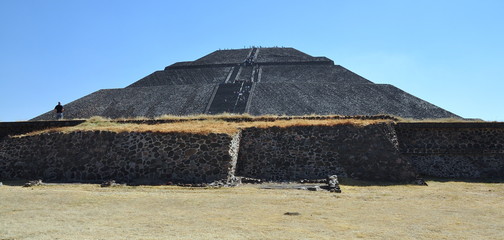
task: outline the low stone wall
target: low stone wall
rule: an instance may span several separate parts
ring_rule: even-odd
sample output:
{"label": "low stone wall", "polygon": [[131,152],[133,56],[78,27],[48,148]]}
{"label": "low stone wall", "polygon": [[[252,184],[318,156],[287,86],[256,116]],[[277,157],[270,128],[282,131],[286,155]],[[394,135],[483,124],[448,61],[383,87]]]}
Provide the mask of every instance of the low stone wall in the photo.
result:
{"label": "low stone wall", "polygon": [[310,126],[283,128],[274,127],[265,129],[251,128],[243,130],[236,175],[271,180],[319,179],[335,174],[339,176],[370,180],[411,181],[417,176],[414,170],[399,154],[394,136],[393,128],[387,123],[359,127],[352,125],[320,126]]}
{"label": "low stone wall", "polygon": [[421,175],[448,178],[472,178],[476,179],[495,178],[504,178],[504,123],[476,123],[399,123],[395,125],[397,135],[401,152],[411,163]]}
{"label": "low stone wall", "polygon": [[[320,179],[333,174],[357,179],[407,182],[419,175],[445,178],[504,179],[504,123],[401,123],[391,124],[386,122],[362,127],[351,125],[256,128],[247,128],[233,136],[222,134],[156,133],[148,132],[121,133],[90,131],[67,133],[47,133],[38,135],[0,139],[0,180],[27,179],[41,178],[45,181],[68,181],[91,182],[113,179],[126,182],[155,183],[177,182],[184,183],[199,183],[231,178],[235,175],[270,180]],[[58,126],[75,125],[80,122],[53,121],[49,122],[5,123],[0,124],[7,133],[25,133],[31,129],[46,128],[54,124]]]}
{"label": "low stone wall", "polygon": [[53,133],[16,138],[9,138],[0,142],[0,179],[31,179],[40,178],[46,181],[99,181],[111,179],[130,182],[172,182],[194,183],[209,182],[227,178],[229,171],[232,167],[232,157],[230,151],[230,145],[233,138],[225,134],[211,134],[205,135],[181,133],[153,133],[149,132],[125,133],[101,132],[93,132]]}

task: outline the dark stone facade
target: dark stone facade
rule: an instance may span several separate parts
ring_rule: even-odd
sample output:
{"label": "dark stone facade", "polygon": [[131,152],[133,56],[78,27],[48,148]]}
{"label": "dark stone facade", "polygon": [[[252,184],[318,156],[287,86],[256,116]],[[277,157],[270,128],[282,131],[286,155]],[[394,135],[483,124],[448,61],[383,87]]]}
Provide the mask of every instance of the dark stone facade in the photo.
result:
{"label": "dark stone facade", "polygon": [[398,123],[395,127],[398,138],[401,154],[406,157],[420,174],[430,176],[448,178],[471,178],[476,179],[499,178],[504,178],[504,123]]}
{"label": "dark stone facade", "polygon": [[[69,119],[76,118],[88,118],[95,116],[114,118],[158,117],[164,115],[189,115],[231,113],[238,114],[247,113],[253,115],[327,115],[331,114],[348,116],[386,114],[418,119],[431,118],[460,118],[459,116],[409,94],[391,85],[376,84],[324,57],[314,57],[292,48],[250,48],[248,49],[226,50],[216,51],[194,61],[174,63],[163,70],[156,71],[124,88],[99,90],[65,105],[65,117]],[[34,118],[33,120],[50,120],[55,119],[51,111]]]}
{"label": "dark stone facade", "polygon": [[[222,134],[155,133],[149,132],[120,133],[92,131],[73,132],[68,134],[52,133],[20,137],[4,137],[0,142],[0,181],[19,179],[33,179],[40,178],[46,181],[68,181],[93,182],[111,179],[128,182],[161,183],[171,182],[190,183],[210,182],[239,176],[277,181],[324,178],[330,175],[368,180],[408,182],[418,176],[471,179],[504,179],[504,123],[384,123],[363,126],[350,125],[256,128],[245,128],[233,136]],[[21,129],[29,129],[25,123]],[[10,124],[10,130],[16,132]],[[33,127],[40,127],[37,122]]]}
{"label": "dark stone facade", "polygon": [[397,148],[396,143],[392,140],[393,130],[387,123],[359,127],[352,125],[320,126],[314,126],[281,128],[275,127],[266,129],[252,128],[243,130],[236,175],[272,180],[318,179],[337,174],[338,176],[369,180],[409,181],[415,178],[416,174],[410,163],[401,157]]}
{"label": "dark stone facade", "polygon": [[209,182],[227,178],[231,162],[231,156],[229,152],[232,137],[225,134],[211,134],[205,135],[178,133],[163,134],[146,132],[138,133],[120,133],[93,131],[91,132],[53,133],[17,138],[10,138],[0,142],[0,179],[32,179],[39,178],[49,181],[100,181],[110,179],[131,182],[140,181],[183,182],[188,183]]}

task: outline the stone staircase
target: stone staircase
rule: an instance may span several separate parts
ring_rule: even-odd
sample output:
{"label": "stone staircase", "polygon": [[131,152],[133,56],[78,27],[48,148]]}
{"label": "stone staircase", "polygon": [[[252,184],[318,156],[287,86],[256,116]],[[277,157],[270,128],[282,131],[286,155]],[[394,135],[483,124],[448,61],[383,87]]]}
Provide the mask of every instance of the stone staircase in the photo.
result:
{"label": "stone staircase", "polygon": [[233,83],[229,83],[219,84],[212,101],[205,114],[215,114],[226,113],[241,114],[245,113],[245,111],[250,93],[250,90],[252,86],[252,82],[237,82]]}
{"label": "stone staircase", "polygon": [[258,48],[252,48],[246,59],[240,64],[233,67],[233,69],[225,83],[218,85],[214,93],[205,113],[208,114],[218,114],[223,113],[242,114],[246,112],[248,102],[253,83],[253,82],[257,80],[259,68],[254,64],[254,60],[258,52]]}

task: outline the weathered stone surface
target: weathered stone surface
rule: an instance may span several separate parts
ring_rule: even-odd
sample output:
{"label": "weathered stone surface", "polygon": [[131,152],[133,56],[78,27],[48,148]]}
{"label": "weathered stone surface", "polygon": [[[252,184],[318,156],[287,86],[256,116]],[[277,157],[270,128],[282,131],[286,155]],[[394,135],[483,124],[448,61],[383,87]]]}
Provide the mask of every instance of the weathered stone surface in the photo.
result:
{"label": "weathered stone surface", "polygon": [[300,181],[304,183],[329,183],[328,175],[367,180],[392,181],[419,183],[417,175],[449,178],[504,179],[504,123],[462,123],[452,124],[442,123],[424,124],[407,123],[393,124],[383,123],[359,127],[352,125],[257,128],[247,128],[233,136],[218,134],[153,133],[149,132],[117,133],[101,131],[88,131],[68,133],[50,133],[32,136],[0,139],[0,180],[29,179],[41,179],[45,181],[62,181],[99,182],[110,179],[131,184],[177,184],[214,183],[229,186],[247,182],[257,183],[270,180],[283,181]]}
{"label": "weathered stone surface", "polygon": [[385,124],[380,124],[358,127],[352,125],[316,126],[281,128],[276,127],[265,129],[251,128],[242,130],[242,139],[236,174],[242,176],[276,181],[307,179],[319,179],[335,174],[339,176],[370,180],[410,181],[416,178],[416,174],[411,165],[401,157],[396,146],[389,138],[390,126]]}
{"label": "weathered stone surface", "polygon": [[38,179],[40,180],[36,180],[30,181],[24,184],[23,187],[28,187],[39,186],[45,184],[41,181],[43,180]]}
{"label": "weathered stone surface", "polygon": [[[167,114],[174,115],[218,114],[224,112],[240,114],[247,113],[254,115],[274,114],[301,115],[315,114],[360,115],[390,114],[408,118],[460,118],[454,114],[413,96],[391,85],[376,84],[362,77],[324,57],[314,57],[292,48],[251,48],[247,49],[227,50],[216,51],[192,62],[182,62],[171,65],[162,70],[154,72],[123,89],[106,89],[95,92],[65,105],[65,118],[88,118],[92,116],[115,118],[155,117]],[[33,119],[35,120],[50,120],[54,118],[52,110]]]}
{"label": "weathered stone surface", "polygon": [[504,179],[504,124],[498,123],[398,123],[395,127],[401,152],[420,174],[427,176],[450,178],[463,178],[484,179],[493,178]]}
{"label": "weathered stone surface", "polygon": [[265,83],[261,82],[256,84],[250,98],[249,113],[253,115],[265,115],[269,114],[288,115],[301,115],[310,114],[325,115],[329,114],[358,115],[377,115],[385,113],[397,116],[420,119],[425,118],[449,118],[458,116],[413,96],[391,85],[379,84],[345,84],[329,82],[294,82],[287,84],[285,82]]}
{"label": "weathered stone surface", "polygon": [[[119,133],[92,131],[65,133],[52,133],[16,138],[10,138],[0,142],[0,179],[26,179],[41,178],[48,181],[101,181],[109,179],[113,179],[123,182],[133,182],[139,179],[145,179],[192,183],[211,182],[220,179],[227,179],[231,166],[231,157],[229,153],[229,146],[232,138],[225,134],[212,134],[206,135],[175,133],[167,134],[146,132],[142,133]],[[212,151],[199,151],[204,144]]]}
{"label": "weathered stone surface", "polygon": [[279,82],[287,83],[291,82],[308,83],[322,83],[355,84],[373,84],[372,82],[362,77],[339,65],[298,65],[293,64],[289,65],[268,65],[260,67],[261,75],[260,83]]}
{"label": "weathered stone surface", "polygon": [[120,186],[121,184],[116,183],[115,180],[107,180],[109,181],[105,181],[100,184],[100,187],[109,187]]}
{"label": "weathered stone surface", "polygon": [[139,87],[163,86],[166,85],[178,85],[201,84],[210,84],[221,83],[225,81],[227,76],[231,70],[231,67],[216,67],[188,68],[167,68],[163,71],[157,71],[141,79],[126,88]]}
{"label": "weathered stone surface", "polygon": [[[65,119],[80,118],[89,118],[93,116],[100,116],[108,118],[129,118],[141,116],[144,117],[157,117],[165,114],[178,115],[188,115],[204,112],[215,85],[209,84],[201,84],[197,85],[169,85],[150,87],[127,88],[121,89],[107,89],[98,91],[65,105]],[[54,119],[54,113],[50,111],[32,120],[49,120]]]}
{"label": "weathered stone surface", "polygon": [[331,175],[327,177],[327,181],[328,189],[329,191],[334,192],[341,193],[341,189],[340,188],[338,179],[337,175]]}

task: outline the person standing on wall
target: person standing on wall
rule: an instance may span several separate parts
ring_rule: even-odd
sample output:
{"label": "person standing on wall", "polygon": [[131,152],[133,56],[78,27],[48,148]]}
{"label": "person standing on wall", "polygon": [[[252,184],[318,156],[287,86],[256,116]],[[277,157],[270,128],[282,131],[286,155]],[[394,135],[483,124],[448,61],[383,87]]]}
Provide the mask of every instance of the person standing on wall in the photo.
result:
{"label": "person standing on wall", "polygon": [[64,107],[60,104],[62,103],[58,102],[58,106],[57,104],[54,109],[55,109],[56,115],[56,119],[59,120],[63,119],[63,117]]}

